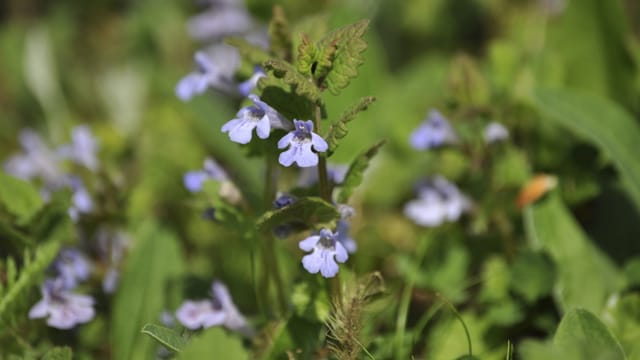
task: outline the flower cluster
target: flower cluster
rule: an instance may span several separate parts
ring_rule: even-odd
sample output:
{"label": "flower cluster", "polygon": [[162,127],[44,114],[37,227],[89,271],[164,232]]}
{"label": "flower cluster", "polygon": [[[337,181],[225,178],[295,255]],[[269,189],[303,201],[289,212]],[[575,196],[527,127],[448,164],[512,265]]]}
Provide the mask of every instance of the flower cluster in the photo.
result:
{"label": "flower cluster", "polygon": [[440,176],[436,176],[420,185],[418,191],[418,198],[413,200],[406,204],[404,211],[405,215],[419,225],[427,227],[433,227],[438,226],[447,221],[455,221],[459,219],[462,214],[470,210],[471,206],[471,202],[456,186]]}

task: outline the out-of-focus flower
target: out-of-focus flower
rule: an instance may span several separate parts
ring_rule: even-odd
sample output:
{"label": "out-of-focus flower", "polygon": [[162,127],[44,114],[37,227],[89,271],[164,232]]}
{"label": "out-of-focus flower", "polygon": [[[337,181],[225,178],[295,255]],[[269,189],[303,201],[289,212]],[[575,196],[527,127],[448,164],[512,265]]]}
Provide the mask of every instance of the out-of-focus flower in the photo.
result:
{"label": "out-of-focus flower", "polygon": [[97,169],[99,164],[96,153],[98,148],[98,143],[92,134],[90,128],[85,125],[75,127],[72,131],[72,140],[71,144],[62,146],[58,148],[58,153],[62,158],[71,160],[93,171]]}
{"label": "out-of-focus flower", "polygon": [[90,213],[93,209],[93,202],[90,195],[84,186],[79,178],[75,177],[71,177],[69,180],[69,187],[73,190],[72,199],[72,204],[68,211],[71,218],[76,222],[79,218],[80,214],[86,214]]}
{"label": "out-of-focus flower", "polygon": [[446,144],[455,144],[458,140],[457,135],[448,121],[438,110],[431,110],[427,117],[417,129],[410,135],[410,143],[412,147],[418,150],[425,150],[442,146]]}
{"label": "out-of-focus flower", "polygon": [[256,68],[253,74],[250,78],[243,82],[238,85],[238,89],[241,94],[246,97],[250,94],[252,90],[256,87],[258,82],[260,78],[267,77],[261,67],[256,67]]}
{"label": "out-of-focus flower", "polygon": [[96,241],[98,246],[98,251],[103,262],[107,264],[107,269],[103,276],[102,285],[103,291],[107,294],[113,294],[117,288],[119,281],[119,267],[127,249],[130,245],[130,240],[126,233],[120,230],[116,230],[109,228],[103,227],[98,230],[96,237]]}
{"label": "out-of-focus flower", "polygon": [[[316,166],[312,167],[301,168],[298,179],[298,186],[303,187],[310,187],[318,182],[318,170]],[[345,165],[327,164],[327,172],[328,180],[335,184],[340,184],[343,182],[347,172],[348,172],[349,166]]]}
{"label": "out-of-focus flower", "polygon": [[93,307],[94,303],[94,299],[90,296],[70,293],[65,287],[62,279],[58,278],[56,279],[49,279],[45,281],[41,288],[43,298],[31,308],[28,315],[30,319],[48,317],[47,322],[48,325],[59,329],[68,329],[72,328],[78,324],[85,323],[93,319],[95,312]]}
{"label": "out-of-focus flower", "polygon": [[91,270],[91,266],[89,262],[79,249],[72,248],[66,248],[61,250],[53,264],[53,267],[61,280],[65,289],[72,289],[76,287],[80,281],[88,280]]}
{"label": "out-of-focus flower", "polygon": [[313,132],[314,126],[311,120],[306,121],[294,120],[294,129],[279,140],[278,145],[280,149],[290,146],[288,150],[280,154],[279,161],[283,166],[290,166],[295,162],[300,167],[309,167],[318,165],[318,155],[312,151],[312,147],[316,152],[323,152],[328,149],[328,145],[326,141],[317,134]]}
{"label": "out-of-focus flower", "polygon": [[6,172],[21,179],[30,180],[36,178],[41,178],[47,186],[55,187],[59,187],[64,180],[64,174],[60,166],[60,159],[55,152],[45,144],[37,133],[29,129],[20,131],[19,139],[23,152],[12,156],[4,163],[4,168]]}
{"label": "out-of-focus flower", "polygon": [[226,1],[212,4],[211,8],[204,12],[190,18],[187,24],[187,29],[190,36],[197,40],[214,40],[233,35],[239,35],[247,32],[254,26],[253,21],[250,15],[240,2],[234,1]]}
{"label": "out-of-focus flower", "polygon": [[202,190],[202,185],[206,180],[221,181],[225,181],[229,179],[224,169],[212,158],[205,158],[202,170],[189,171],[184,175],[183,180],[186,189],[191,192],[198,192]]}
{"label": "out-of-focus flower", "polygon": [[222,325],[231,330],[237,331],[247,336],[251,336],[253,332],[248,323],[238,310],[233,302],[226,286],[222,283],[218,281],[214,281],[212,285],[212,299],[197,301],[186,300],[176,311],[176,318],[182,325],[190,329],[194,330],[202,327],[206,328],[214,326]]}
{"label": "out-of-focus flower", "polygon": [[342,244],[349,254],[354,254],[357,250],[357,245],[354,239],[349,236],[350,227],[350,223],[345,219],[341,219],[337,221],[336,228],[336,240]]}
{"label": "out-of-focus flower", "polygon": [[287,206],[292,204],[297,200],[295,196],[288,194],[284,193],[286,194],[279,193],[273,203],[273,204],[276,209],[280,209]]}
{"label": "out-of-focus flower", "polygon": [[404,209],[405,215],[419,225],[427,227],[433,227],[441,225],[445,221],[457,221],[463,213],[470,210],[471,204],[468,198],[453,184],[439,176],[429,180],[419,188],[418,198],[407,203]]}
{"label": "out-of-focus flower", "polygon": [[212,47],[211,55],[201,51],[195,52],[194,59],[197,66],[197,70],[189,74],[180,80],[176,86],[175,91],[177,97],[184,101],[190,100],[193,96],[201,94],[211,87],[225,91],[229,91],[233,88],[231,80],[239,64],[239,56],[233,47],[222,44]]}
{"label": "out-of-focus flower", "polygon": [[509,131],[501,124],[497,122],[491,122],[485,127],[484,134],[484,138],[486,142],[490,144],[496,142],[506,140],[509,136]]}
{"label": "out-of-focus flower", "polygon": [[223,125],[221,131],[229,134],[230,139],[235,142],[242,144],[250,143],[254,127],[259,138],[264,139],[268,138],[270,133],[271,127],[286,128],[291,128],[287,120],[274,109],[263,101],[254,93],[248,96],[255,104],[245,107],[239,110],[235,118],[229,121]]}
{"label": "out-of-focus flower", "polygon": [[311,251],[311,253],[306,255],[302,258],[303,267],[309,272],[313,274],[320,272],[323,277],[328,278],[334,277],[338,273],[339,269],[337,262],[343,263],[347,261],[348,257],[348,252],[341,242],[337,240],[338,234],[334,234],[330,229],[322,228],[318,234],[310,236],[299,242],[299,249],[306,251]]}

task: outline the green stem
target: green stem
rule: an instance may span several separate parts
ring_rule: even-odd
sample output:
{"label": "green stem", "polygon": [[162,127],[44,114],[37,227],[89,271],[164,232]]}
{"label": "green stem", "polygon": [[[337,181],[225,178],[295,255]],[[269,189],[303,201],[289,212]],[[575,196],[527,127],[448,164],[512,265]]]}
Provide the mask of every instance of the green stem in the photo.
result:
{"label": "green stem", "polygon": [[[406,359],[405,350],[403,344],[405,336],[407,319],[413,290],[416,280],[417,271],[411,273],[402,293],[396,322],[396,330],[394,342],[395,348],[395,359]],[[416,251],[418,263],[418,267],[422,264],[428,248],[428,242],[426,237],[419,240]]]}
{"label": "green stem", "polygon": [[468,353],[469,357],[473,357],[472,350],[472,343],[470,334],[467,326],[459,312],[457,310],[455,306],[448,300],[443,297],[438,295],[438,296],[442,301],[448,305],[456,317],[460,322],[462,325],[467,339],[468,345]]}

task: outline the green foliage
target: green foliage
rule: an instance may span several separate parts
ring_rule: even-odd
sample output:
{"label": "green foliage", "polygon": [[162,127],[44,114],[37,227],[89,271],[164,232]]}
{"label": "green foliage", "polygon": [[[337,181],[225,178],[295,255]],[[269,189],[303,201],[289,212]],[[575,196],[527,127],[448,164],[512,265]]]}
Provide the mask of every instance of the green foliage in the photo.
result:
{"label": "green foliage", "polygon": [[337,203],[347,203],[353,192],[362,182],[365,171],[368,167],[372,158],[376,155],[379,149],[384,145],[385,141],[384,140],[377,143],[356,157],[350,166],[346,174],[339,193],[337,197]]}
{"label": "green foliage", "polygon": [[41,281],[45,270],[56,257],[61,245],[61,238],[57,236],[48,240],[36,248],[32,255],[27,251],[22,259],[23,263],[21,270],[17,271],[13,259],[7,259],[7,288],[0,288],[0,322],[10,321],[15,314],[11,314],[17,306],[23,305],[30,290]]}
{"label": "green foliage", "polygon": [[289,28],[289,24],[285,15],[284,11],[280,5],[274,5],[272,18],[269,24],[269,37],[270,49],[273,55],[278,58],[290,62],[292,59],[292,42]]}
{"label": "green foliage", "polygon": [[[287,83],[282,79],[277,78],[272,75],[259,79],[257,88],[259,89],[261,99],[276,109],[284,116],[289,119],[312,119],[316,104],[306,96],[298,94],[293,86]],[[305,86],[309,86],[307,83]]]}
{"label": "green foliage", "polygon": [[362,20],[358,22],[333,31],[324,37],[317,45],[318,51],[315,59],[316,65],[315,72],[312,68],[312,73],[321,88],[326,88],[334,95],[338,95],[342,89],[349,85],[351,79],[358,75],[357,69],[364,61],[362,54],[367,48],[367,43],[363,38],[368,28],[369,20]]}
{"label": "green foliage", "polygon": [[39,192],[29,183],[8,175],[0,170],[0,201],[11,213],[17,217],[18,224],[24,225],[42,208],[43,202]]}
{"label": "green foliage", "polygon": [[545,254],[528,251],[524,251],[518,255],[511,267],[511,277],[510,286],[513,291],[524,298],[528,302],[532,303],[540,298],[551,294],[552,288],[556,280],[556,270],[554,265]]}
{"label": "green foliage", "polygon": [[71,348],[67,347],[56,347],[46,352],[42,358],[42,360],[71,360],[73,357],[73,353]]}
{"label": "green foliage", "polygon": [[593,312],[601,312],[608,297],[622,286],[622,279],[618,270],[608,257],[590,242],[580,227],[556,194],[552,194],[549,198],[535,204],[532,208],[528,209],[525,217],[527,234],[531,245],[534,249],[542,249],[548,252],[556,264],[558,277],[554,287],[554,296],[561,310],[565,312],[578,307],[584,308]]}
{"label": "green foliage", "polygon": [[269,59],[262,64],[266,71],[270,71],[276,78],[281,79],[287,84],[291,86],[292,92],[301,96],[308,98],[312,102],[317,103],[320,99],[320,93],[317,87],[308,79],[301,74],[291,65],[283,60],[275,59]]}
{"label": "green foliage", "polygon": [[219,327],[214,327],[206,330],[202,333],[192,337],[189,342],[179,354],[179,359],[205,359],[210,358],[216,354],[223,355],[224,359],[233,360],[240,360],[249,359],[249,355],[243,347],[240,339],[227,333]]}
{"label": "green foliage", "polygon": [[234,47],[238,49],[243,59],[253,64],[261,64],[270,58],[270,56],[265,50],[258,46],[248,42],[245,38],[239,37],[229,37],[225,39],[225,43]]}
{"label": "green foliage", "polygon": [[316,228],[327,227],[341,216],[333,205],[318,197],[305,197],[299,199],[292,204],[279,209],[265,212],[256,222],[256,228],[261,232],[265,232],[273,230],[277,226],[293,222],[302,224],[308,227]]}
{"label": "green foliage", "polygon": [[144,334],[148,335],[170,350],[174,352],[180,352],[184,348],[187,343],[187,341],[181,336],[172,329],[162,326],[150,323],[146,323],[143,327],[141,331]]}
{"label": "green foliage", "polygon": [[181,253],[176,239],[173,235],[156,224],[148,222],[140,226],[135,236],[136,244],[130,254],[122,274],[121,281],[114,301],[112,339],[113,339],[114,359],[146,358],[154,353],[154,343],[140,332],[144,324],[157,320],[163,310],[169,305],[165,303],[168,287],[171,281],[175,281],[182,272],[183,266]]}
{"label": "green foliage", "polygon": [[538,89],[535,93],[534,102],[539,112],[554,121],[596,145],[608,156],[610,161],[616,166],[627,189],[636,206],[640,210],[640,164],[637,160],[637,150],[640,143],[640,127],[630,114],[622,108],[609,100],[591,95],[564,90]]}
{"label": "green foliage", "polygon": [[326,140],[329,146],[326,156],[330,156],[336,149],[339,143],[339,140],[345,137],[349,133],[346,124],[355,119],[360,112],[367,110],[370,105],[376,100],[376,97],[368,96],[360,99],[355,105],[343,112],[343,114],[335,121],[331,125],[326,136]]}

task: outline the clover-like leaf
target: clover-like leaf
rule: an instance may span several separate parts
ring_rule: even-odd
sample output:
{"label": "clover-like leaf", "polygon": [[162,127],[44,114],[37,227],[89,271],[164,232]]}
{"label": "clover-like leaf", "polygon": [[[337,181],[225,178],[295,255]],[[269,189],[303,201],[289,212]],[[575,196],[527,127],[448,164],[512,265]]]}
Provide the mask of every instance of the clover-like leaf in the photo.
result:
{"label": "clover-like leaf", "polygon": [[330,125],[326,139],[329,145],[327,156],[330,156],[336,149],[340,139],[344,138],[347,135],[348,131],[346,124],[356,118],[359,113],[367,109],[376,99],[374,96],[369,96],[360,99],[357,103],[341,114],[340,118]]}
{"label": "clover-like leaf", "polygon": [[305,197],[298,200],[292,204],[284,207],[280,209],[266,212],[258,219],[256,226],[259,231],[269,231],[279,225],[285,224],[293,222],[302,223],[311,228],[317,228],[335,221],[340,217],[338,210],[330,203],[318,197]]}
{"label": "clover-like leaf", "polygon": [[371,147],[356,157],[350,166],[348,171],[342,184],[342,187],[336,201],[339,203],[347,203],[355,188],[360,185],[363,179],[363,174],[368,167],[371,160],[377,153],[380,148],[385,144],[385,140],[382,140]]}

